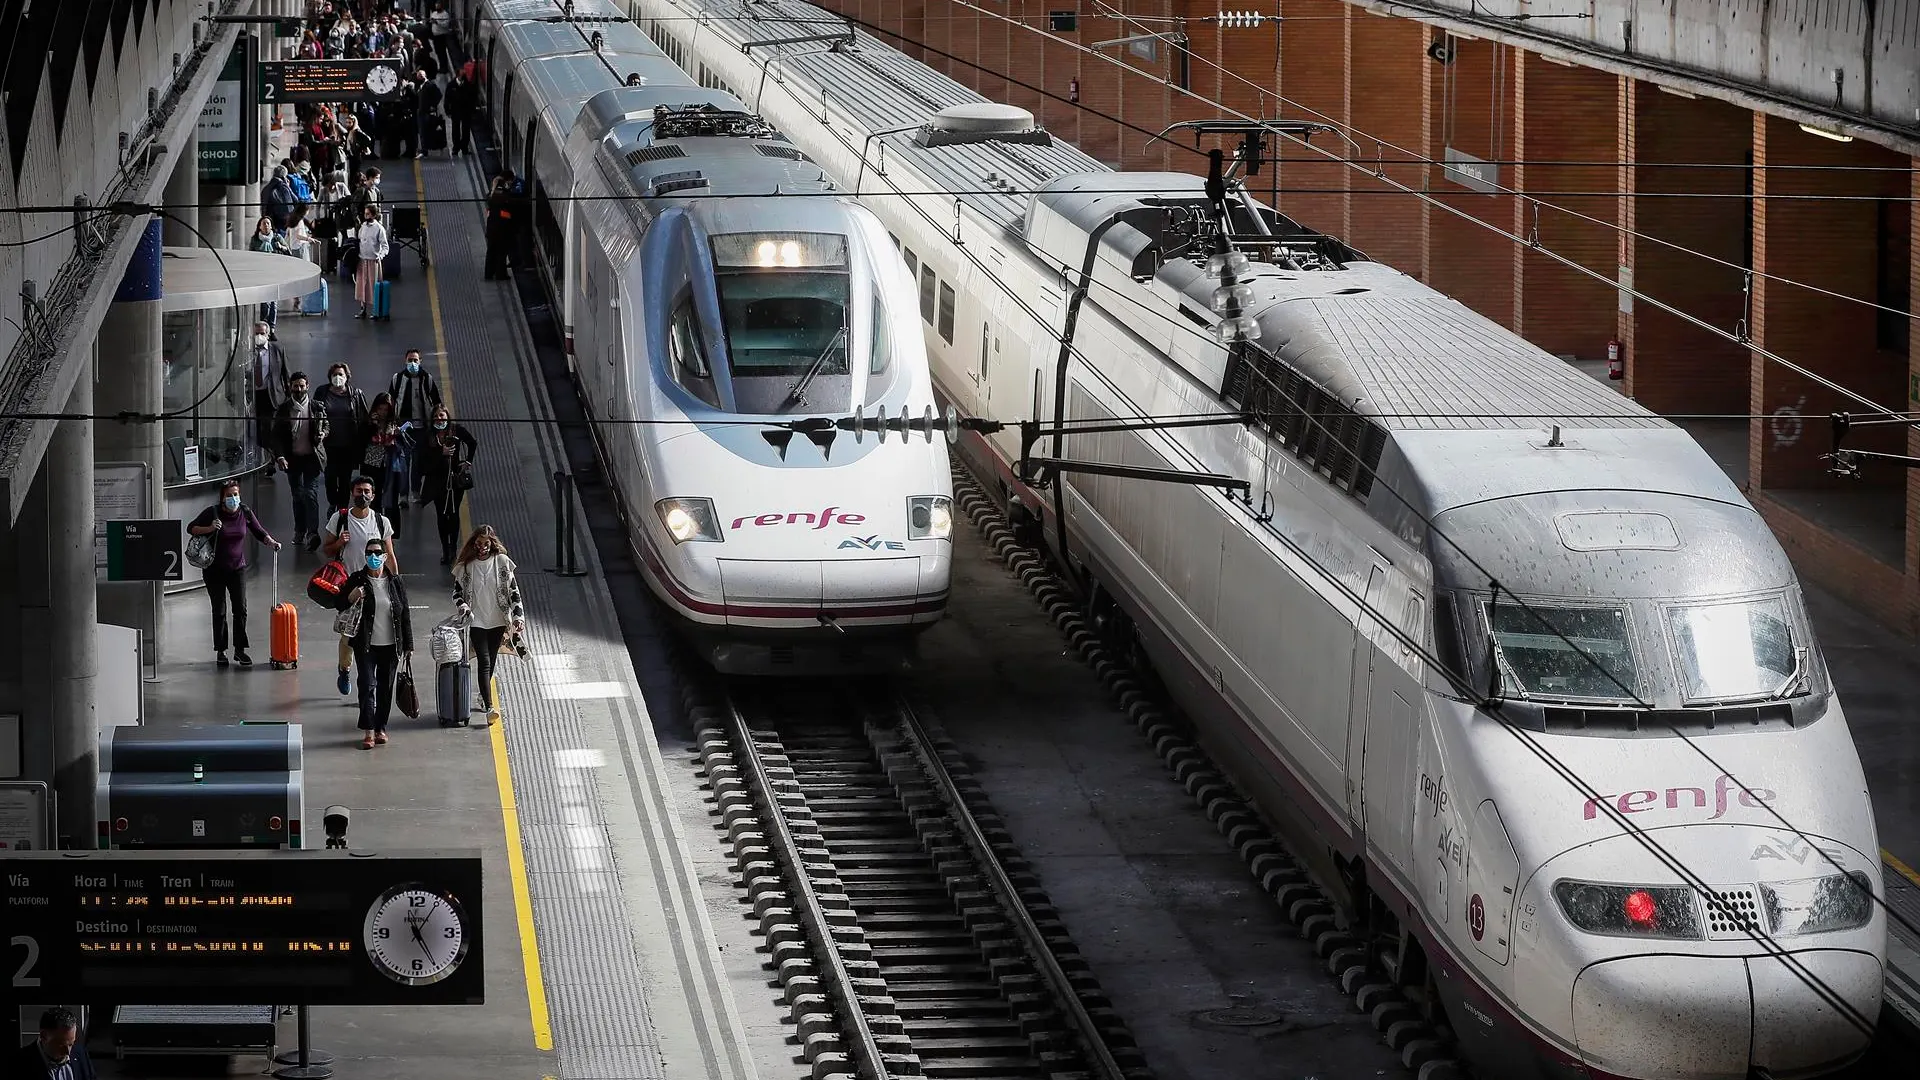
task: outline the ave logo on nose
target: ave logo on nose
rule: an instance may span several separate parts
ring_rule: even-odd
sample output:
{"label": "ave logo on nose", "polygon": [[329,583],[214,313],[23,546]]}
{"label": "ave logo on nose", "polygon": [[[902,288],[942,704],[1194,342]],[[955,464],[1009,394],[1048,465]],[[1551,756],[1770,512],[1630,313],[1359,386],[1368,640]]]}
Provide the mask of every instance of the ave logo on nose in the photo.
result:
{"label": "ave logo on nose", "polygon": [[891,550],[898,551],[906,551],[904,543],[895,541],[884,541],[877,535],[866,537],[853,537],[845,539],[839,544],[839,549]]}

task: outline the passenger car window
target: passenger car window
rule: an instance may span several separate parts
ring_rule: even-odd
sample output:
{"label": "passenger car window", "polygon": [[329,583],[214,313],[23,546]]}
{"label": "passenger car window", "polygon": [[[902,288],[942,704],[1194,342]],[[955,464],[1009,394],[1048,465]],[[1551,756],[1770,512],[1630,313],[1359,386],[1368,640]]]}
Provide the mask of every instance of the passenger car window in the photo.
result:
{"label": "passenger car window", "polygon": [[934,321],[936,275],[934,269],[929,265],[923,265],[921,269],[920,286],[920,309],[923,320],[931,325]]}
{"label": "passenger car window", "polygon": [[938,330],[941,336],[949,345],[954,342],[955,305],[955,292],[951,286],[943,283],[939,288]]}

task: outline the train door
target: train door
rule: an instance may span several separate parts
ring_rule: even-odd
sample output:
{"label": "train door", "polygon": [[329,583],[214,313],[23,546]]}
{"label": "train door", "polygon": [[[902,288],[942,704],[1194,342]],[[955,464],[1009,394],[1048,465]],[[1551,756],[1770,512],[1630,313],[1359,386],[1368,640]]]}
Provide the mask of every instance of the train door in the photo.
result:
{"label": "train door", "polygon": [[1518,883],[1519,861],[1494,802],[1489,799],[1481,803],[1474,817],[1467,852],[1466,927],[1478,950],[1496,963],[1506,965],[1510,954],[1510,925]]}
{"label": "train door", "polygon": [[[1424,605],[1420,595],[1395,582],[1389,569],[1377,564],[1371,569],[1363,606],[1356,619],[1346,785],[1350,816],[1363,847],[1370,847],[1396,868],[1405,873],[1410,853],[1414,807],[1413,758],[1419,734],[1417,704],[1421,699],[1417,649],[1403,641],[1400,634],[1414,634],[1422,624]],[[1396,620],[1392,628],[1382,618]]]}

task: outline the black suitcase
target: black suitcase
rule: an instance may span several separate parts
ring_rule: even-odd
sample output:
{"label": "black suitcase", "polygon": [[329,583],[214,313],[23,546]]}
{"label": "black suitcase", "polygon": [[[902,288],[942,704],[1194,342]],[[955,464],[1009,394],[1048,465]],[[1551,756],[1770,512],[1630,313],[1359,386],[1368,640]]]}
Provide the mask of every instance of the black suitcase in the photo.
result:
{"label": "black suitcase", "polygon": [[389,250],[382,263],[382,275],[385,280],[394,281],[401,279],[402,275],[403,261],[401,257],[402,249],[399,245],[390,245]]}
{"label": "black suitcase", "polygon": [[444,119],[437,115],[430,120],[426,141],[425,152],[437,152],[447,150],[447,131]]}

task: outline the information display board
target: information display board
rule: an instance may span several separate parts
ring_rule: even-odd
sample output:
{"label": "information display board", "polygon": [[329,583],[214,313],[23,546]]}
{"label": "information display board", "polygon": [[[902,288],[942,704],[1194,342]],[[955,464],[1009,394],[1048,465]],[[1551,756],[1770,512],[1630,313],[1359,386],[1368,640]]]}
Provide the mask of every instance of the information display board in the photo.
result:
{"label": "information display board", "polygon": [[396,59],[340,59],[328,60],[271,61],[259,63],[259,103],[272,105],[309,102],[331,103],[364,100],[385,100],[394,96],[406,79],[408,67],[405,61]]}
{"label": "information display board", "polygon": [[107,577],[109,581],[180,581],[184,579],[183,528],[179,519],[156,519],[143,521],[110,521],[106,523]]}
{"label": "information display board", "polygon": [[119,1004],[459,1005],[484,1003],[483,920],[480,857],[474,852],[225,851],[138,852],[70,851],[0,854],[0,924],[8,949],[0,968],[1,1004],[29,1004],[54,1000],[110,1000]]}

